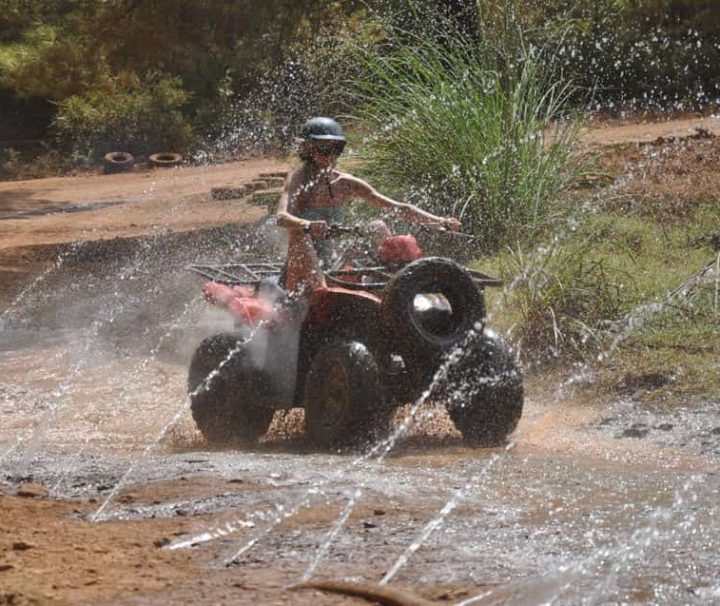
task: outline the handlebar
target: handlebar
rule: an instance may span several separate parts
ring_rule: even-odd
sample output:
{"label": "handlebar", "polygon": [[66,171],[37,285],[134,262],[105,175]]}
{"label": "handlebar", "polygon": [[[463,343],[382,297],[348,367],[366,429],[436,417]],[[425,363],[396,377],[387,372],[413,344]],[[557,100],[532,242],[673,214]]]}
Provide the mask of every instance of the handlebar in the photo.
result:
{"label": "handlebar", "polygon": [[[327,231],[324,236],[327,238],[351,235],[358,236],[366,236],[370,234],[361,226],[349,226],[338,224],[329,224]],[[475,239],[475,236],[451,230],[441,225],[425,223],[417,225],[421,230],[436,234],[441,234],[445,236],[459,237],[467,239]],[[306,233],[311,232],[311,227],[306,227],[302,229]]]}
{"label": "handlebar", "polygon": [[456,231],[451,230],[441,225],[435,224],[419,224],[418,226],[421,231],[428,232],[432,234],[440,234],[444,236],[458,237],[468,239],[474,239],[477,237],[472,235]]}
{"label": "handlebar", "polygon": [[[324,237],[336,237],[348,235],[362,236],[367,234],[360,226],[346,226],[338,224],[329,224]],[[311,229],[309,226],[302,229],[305,233],[309,233]]]}

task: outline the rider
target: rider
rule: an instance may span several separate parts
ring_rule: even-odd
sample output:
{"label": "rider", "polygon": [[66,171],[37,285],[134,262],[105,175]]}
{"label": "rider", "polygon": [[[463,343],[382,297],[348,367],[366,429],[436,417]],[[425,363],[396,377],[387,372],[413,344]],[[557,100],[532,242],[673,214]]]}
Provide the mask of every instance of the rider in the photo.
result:
{"label": "rider", "polygon": [[346,139],[342,127],[335,120],[325,117],[315,117],[306,122],[302,129],[299,153],[302,164],[289,175],[277,208],[277,225],[289,231],[288,253],[285,286],[288,291],[300,291],[306,288],[312,289],[324,286],[325,282],[317,253],[324,254],[325,243],[322,238],[328,233],[329,224],[342,223],[344,205],[352,200],[359,199],[414,223],[439,225],[454,231],[460,229],[460,223],[457,219],[439,217],[408,203],[398,202],[379,193],[363,180],[336,169],[336,163],[346,144]]}

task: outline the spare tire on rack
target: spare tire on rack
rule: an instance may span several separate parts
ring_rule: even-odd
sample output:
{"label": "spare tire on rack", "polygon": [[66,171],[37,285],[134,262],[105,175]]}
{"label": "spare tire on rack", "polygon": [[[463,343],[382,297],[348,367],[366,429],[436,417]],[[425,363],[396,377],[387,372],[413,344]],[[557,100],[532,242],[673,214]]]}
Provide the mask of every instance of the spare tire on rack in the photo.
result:
{"label": "spare tire on rack", "polygon": [[183,156],[177,153],[164,152],[160,153],[152,154],[148,159],[149,166],[155,168],[173,168],[182,165],[183,161]]}
{"label": "spare tire on rack", "polygon": [[134,157],[129,152],[115,151],[106,154],[103,159],[103,169],[105,174],[113,174],[131,171],[134,167]]}
{"label": "spare tire on rack", "polygon": [[[440,258],[423,258],[408,264],[389,281],[384,290],[381,314],[385,325],[391,330],[404,358],[413,363],[435,366],[445,353],[465,340],[469,331],[484,324],[486,315],[484,296],[467,270],[451,260]],[[418,296],[422,300],[422,294],[426,299],[443,301],[441,308],[423,310],[418,307]]]}

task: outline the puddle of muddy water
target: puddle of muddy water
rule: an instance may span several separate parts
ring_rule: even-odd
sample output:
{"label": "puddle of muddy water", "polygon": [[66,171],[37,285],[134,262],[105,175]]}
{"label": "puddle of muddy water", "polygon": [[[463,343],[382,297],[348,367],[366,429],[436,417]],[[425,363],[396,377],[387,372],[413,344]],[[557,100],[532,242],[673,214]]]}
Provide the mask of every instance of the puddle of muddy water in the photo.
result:
{"label": "puddle of muddy water", "polygon": [[[503,457],[492,474],[472,492],[399,574],[398,582],[424,584],[504,582],[509,586],[497,591],[497,603],[540,603],[530,598],[554,578],[559,603],[655,602],[662,603],[703,603],[692,596],[717,582],[720,525],[714,500],[720,487],[717,474],[707,470],[679,500],[677,494],[692,475],[683,470],[639,470],[630,465],[613,465],[550,452],[527,454],[512,452]],[[416,537],[420,527],[434,516],[446,495],[497,453],[490,450],[472,454],[461,448],[458,452],[442,454],[443,464],[419,465],[415,454],[407,460],[402,454],[373,469],[358,469],[326,487],[321,498],[263,538],[262,543],[235,563],[244,573],[274,565],[286,571],[290,583],[309,563],[344,499],[356,486],[365,486],[365,498],[329,547],[321,574],[378,580]],[[242,516],[244,523],[211,544],[206,555],[221,554],[266,523],[279,504],[290,509],[305,493],[307,487],[325,480],[328,466],[347,464],[347,458],[322,455],[199,452],[189,455],[154,456],[137,472],[136,483],[104,519],[135,519],[157,517],[191,518],[199,536],[211,524],[220,525]],[[110,488],[127,466],[127,457],[96,454],[77,465],[71,496],[97,498]],[[34,471],[36,480],[47,481],[68,465],[68,454],[46,455]],[[597,601],[591,596],[610,574],[616,576]]]}

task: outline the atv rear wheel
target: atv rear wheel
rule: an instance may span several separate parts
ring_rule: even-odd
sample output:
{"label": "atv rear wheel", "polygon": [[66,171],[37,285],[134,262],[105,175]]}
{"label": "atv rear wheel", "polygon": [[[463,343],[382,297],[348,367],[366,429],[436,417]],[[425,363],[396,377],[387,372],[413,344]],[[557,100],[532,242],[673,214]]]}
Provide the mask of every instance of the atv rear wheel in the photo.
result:
{"label": "atv rear wheel", "polygon": [[489,329],[482,332],[470,334],[460,358],[449,364],[447,378],[447,408],[451,418],[467,443],[479,446],[496,446],[502,444],[506,438],[517,426],[523,410],[523,389],[522,376],[511,348],[502,336]]}
{"label": "atv rear wheel", "polygon": [[342,341],[328,344],[321,349],[314,358],[308,375],[305,394],[306,422],[307,431],[311,440],[322,447],[361,446],[387,435],[392,410],[386,404],[379,371],[373,355],[365,345],[354,341]]}
{"label": "atv rear wheel", "polygon": [[261,373],[251,366],[244,341],[231,334],[219,334],[203,340],[193,355],[189,372],[188,387],[192,414],[198,428],[209,443],[254,442],[266,432],[272,420],[274,412],[272,408],[261,406],[267,400],[271,387]]}

